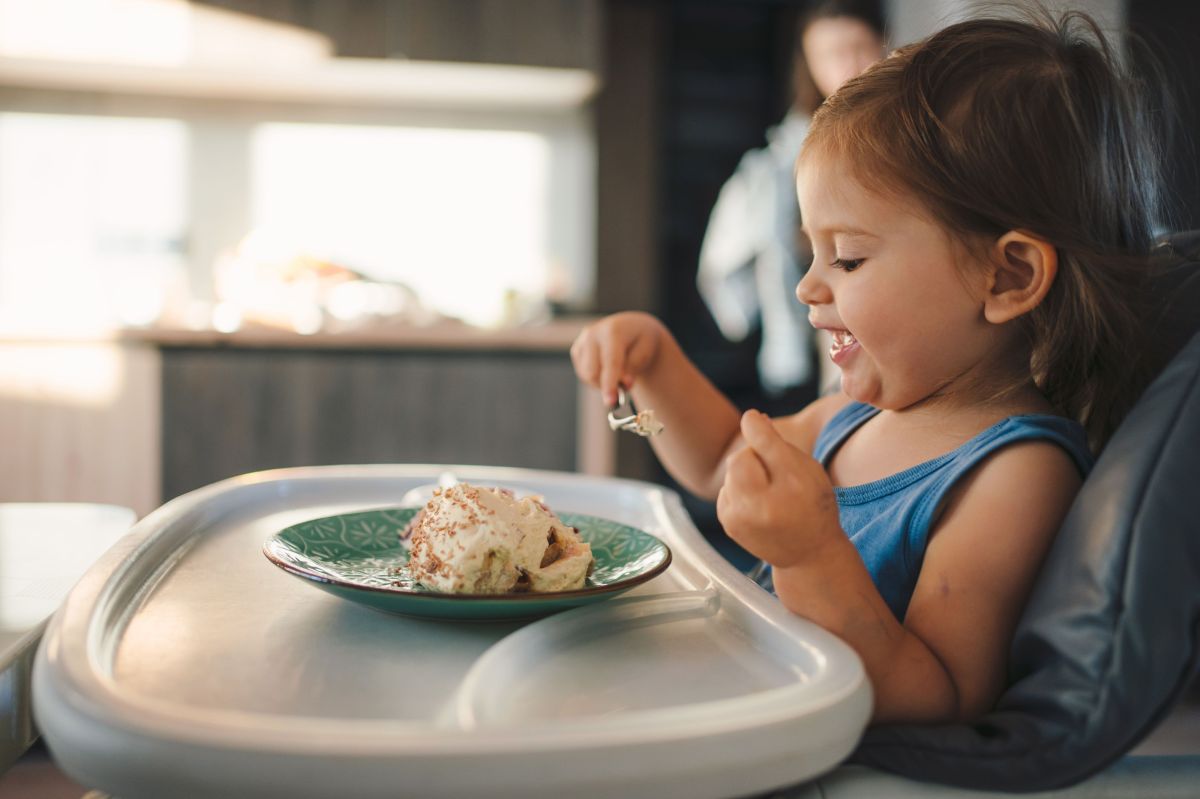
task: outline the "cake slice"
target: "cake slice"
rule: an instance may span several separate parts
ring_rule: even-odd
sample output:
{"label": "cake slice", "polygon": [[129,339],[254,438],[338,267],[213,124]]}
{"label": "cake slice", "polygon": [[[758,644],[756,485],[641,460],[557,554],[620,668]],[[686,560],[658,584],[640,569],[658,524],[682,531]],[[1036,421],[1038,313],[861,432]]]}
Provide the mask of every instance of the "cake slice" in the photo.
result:
{"label": "cake slice", "polygon": [[516,498],[511,491],[462,483],[437,491],[421,512],[411,536],[409,569],[413,579],[426,587],[443,593],[492,594],[527,591],[548,592],[582,589],[594,563],[590,545],[535,497]]}

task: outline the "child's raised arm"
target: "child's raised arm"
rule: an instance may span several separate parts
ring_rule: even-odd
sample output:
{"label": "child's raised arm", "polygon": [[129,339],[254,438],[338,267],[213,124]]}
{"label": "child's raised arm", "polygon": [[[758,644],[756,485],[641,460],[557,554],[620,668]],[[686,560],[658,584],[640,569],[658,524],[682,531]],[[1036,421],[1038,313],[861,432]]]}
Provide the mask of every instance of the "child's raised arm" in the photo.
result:
{"label": "child's raised arm", "polygon": [[707,380],[686,356],[664,325],[656,317],[640,312],[623,312],[606,317],[584,329],[570,350],[577,375],[584,383],[600,389],[606,405],[616,404],[618,384],[628,388],[638,408],[652,409],[665,426],[665,433],[649,439],[659,460],[679,483],[698,496],[715,499],[724,477],[724,457],[740,436],[739,413],[735,406]]}

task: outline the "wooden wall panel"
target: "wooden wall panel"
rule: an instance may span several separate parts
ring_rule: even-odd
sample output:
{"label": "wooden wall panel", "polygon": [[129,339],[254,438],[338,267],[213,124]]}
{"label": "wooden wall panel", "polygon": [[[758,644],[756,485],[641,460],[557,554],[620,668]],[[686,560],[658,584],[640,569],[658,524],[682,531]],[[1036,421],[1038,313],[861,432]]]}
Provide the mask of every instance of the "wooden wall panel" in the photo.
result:
{"label": "wooden wall panel", "polygon": [[154,347],[105,343],[7,343],[0,345],[0,502],[99,502],[131,507],[141,516],[159,505],[159,354]]}
{"label": "wooden wall panel", "polygon": [[163,352],[163,396],[164,420],[162,492],[165,499],[233,475],[262,469],[321,464],[389,463],[456,463],[575,470],[577,461],[577,385],[566,354],[503,353],[341,352],[286,350],[166,348]]}

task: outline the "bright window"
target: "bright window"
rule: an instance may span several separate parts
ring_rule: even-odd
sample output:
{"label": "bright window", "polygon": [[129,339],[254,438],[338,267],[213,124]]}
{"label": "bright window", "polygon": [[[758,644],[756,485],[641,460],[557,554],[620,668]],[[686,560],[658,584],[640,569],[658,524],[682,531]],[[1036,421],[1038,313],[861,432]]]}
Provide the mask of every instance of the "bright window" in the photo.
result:
{"label": "bright window", "polygon": [[177,120],[38,114],[0,113],[0,326],[25,332],[94,332],[117,322],[140,324],[152,321],[160,312],[166,287],[184,268],[183,244],[186,233],[187,127]]}
{"label": "bright window", "polygon": [[545,296],[550,275],[550,145],[542,135],[515,131],[269,123],[257,127],[251,148],[252,229],[269,240],[285,242],[302,253],[348,266],[376,279],[399,280],[414,288],[424,303],[443,313],[486,325],[502,317],[506,295]]}

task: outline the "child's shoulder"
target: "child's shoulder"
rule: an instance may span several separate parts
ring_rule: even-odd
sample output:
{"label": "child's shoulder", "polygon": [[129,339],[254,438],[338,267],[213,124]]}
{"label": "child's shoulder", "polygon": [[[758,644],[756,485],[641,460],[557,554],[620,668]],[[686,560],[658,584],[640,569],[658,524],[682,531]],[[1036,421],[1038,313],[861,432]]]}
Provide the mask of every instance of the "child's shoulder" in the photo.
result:
{"label": "child's shoulder", "polygon": [[796,414],[776,419],[775,424],[782,437],[791,444],[807,452],[811,452],[821,431],[834,416],[852,402],[848,396],[840,391],[815,400]]}

